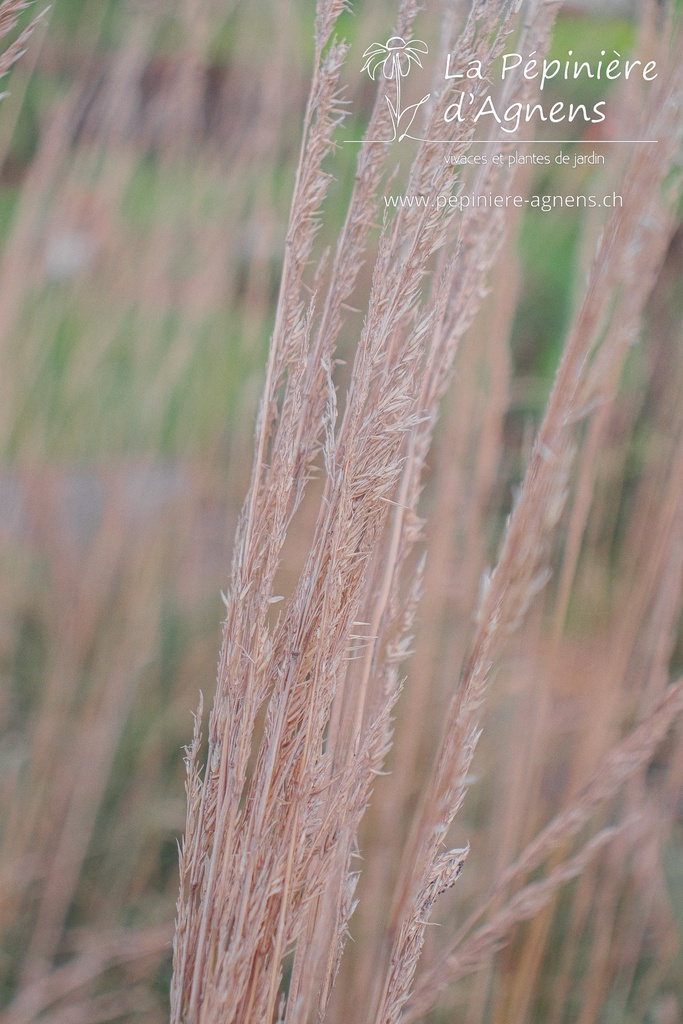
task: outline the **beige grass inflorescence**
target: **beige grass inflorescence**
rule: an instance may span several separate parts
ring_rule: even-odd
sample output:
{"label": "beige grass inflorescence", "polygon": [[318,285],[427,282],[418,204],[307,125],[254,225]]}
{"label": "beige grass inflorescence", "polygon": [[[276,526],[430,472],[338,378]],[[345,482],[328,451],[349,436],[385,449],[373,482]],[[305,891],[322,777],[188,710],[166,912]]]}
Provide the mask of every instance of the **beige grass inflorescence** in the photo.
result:
{"label": "beige grass inflorescence", "polygon": [[[359,87],[359,51],[334,38],[342,3],[319,0],[311,95],[301,4],[178,0],[162,4],[84,5],[83,38],[37,32],[13,74],[0,110],[0,162],[16,200],[0,253],[0,565],[0,747],[0,1021],[5,1024],[165,1021],[177,882],[174,844],[186,821],[181,757],[190,709],[214,672],[217,617],[237,511],[245,490],[207,748],[200,707],[188,761],[189,812],[182,854],[172,995],[174,1023],[461,1021],[471,1024],[660,1024],[675,1019],[681,969],[670,860],[679,856],[683,759],[679,639],[683,561],[683,359],[680,343],[680,36],[667,4],[644,2],[638,9],[634,50],[657,58],[661,77],[642,93],[632,82],[609,93],[613,138],[659,138],[657,147],[609,147],[607,166],[579,183],[624,194],[624,209],[576,219],[578,263],[566,330],[543,325],[543,354],[566,337],[552,394],[518,358],[529,245],[518,211],[400,209],[385,215],[384,191],[527,193],[540,180],[523,167],[443,168],[443,146],[419,145],[408,174],[394,169],[397,147],[361,144],[350,180],[335,183],[349,84],[369,118],[367,139],[390,136],[385,79]],[[528,51],[545,49],[559,3],[448,0],[437,13],[410,2],[358,6],[358,38],[413,34],[484,63],[513,40]],[[39,74],[35,148],[15,162],[11,126],[20,125],[33,66]],[[274,323],[250,481],[242,466],[262,376],[260,344]],[[55,276],[54,253],[75,234],[87,257],[71,278]],[[421,135],[442,137],[443,83],[435,80]],[[282,181],[294,179],[292,128],[307,110],[288,228]],[[467,153],[474,126],[454,126],[451,155]],[[24,3],[3,0],[0,31],[11,28]],[[231,47],[218,67],[213,46],[228,25]],[[122,360],[132,367],[124,392],[110,387]],[[485,150],[527,151],[523,137]],[[117,37],[106,30],[107,12],[117,8]],[[349,198],[336,233],[338,194]],[[130,202],[143,194],[142,222]]]}
{"label": "beige grass inflorescence", "polygon": [[[392,742],[392,723],[419,604],[424,569],[418,508],[434,427],[462,338],[474,320],[508,226],[506,213],[474,212],[456,220],[431,207],[403,207],[384,223],[343,410],[338,414],[334,349],[376,214],[387,148],[361,144],[354,187],[335,253],[308,284],[307,271],[329,178],[322,168],[342,116],[338,78],[348,50],[332,36],[343,2],[320,0],[316,18],[314,70],[286,241],[282,280],[256,436],[252,478],[238,529],[215,696],[210,716],[206,768],[200,772],[201,706],[188,759],[188,818],[182,853],[172,992],[174,1024],[325,1021],[356,902],[360,825]],[[680,685],[667,694],[598,776],[520,856],[500,883],[514,892],[473,935],[442,954],[414,991],[414,979],[434,906],[466,868],[467,848],[447,848],[451,826],[465,796],[491,670],[505,638],[515,631],[548,580],[551,546],[564,512],[583,423],[609,400],[613,379],[631,341],[673,233],[673,197],[663,186],[680,150],[681,71],[668,67],[645,102],[639,120],[661,144],[634,152],[623,177],[624,206],[605,224],[493,571],[484,582],[473,635],[444,720],[442,733],[393,885],[390,914],[372,956],[372,979],[353,1007],[354,1018],[372,1024],[393,1024],[425,1014],[446,982],[481,965],[513,927],[545,905],[560,884],[576,877],[621,829],[608,827],[525,889],[523,879],[582,829],[594,811],[647,762],[681,705]],[[530,0],[519,28],[519,3],[475,3],[447,46],[488,65],[517,26],[527,53],[546,48],[557,3]],[[310,480],[320,470],[324,477],[309,551],[293,591],[283,599],[275,589],[285,542]],[[418,194],[444,189],[441,147],[422,142],[412,162],[406,192]],[[511,190],[515,172],[489,165],[475,177],[475,191]],[[448,93],[435,93],[423,134],[437,138]],[[464,153],[473,137],[474,123],[453,126],[453,153]],[[418,9],[405,1],[397,14],[395,34],[408,35]],[[385,112],[380,89],[367,138],[375,138]],[[463,187],[454,173],[449,188]]]}

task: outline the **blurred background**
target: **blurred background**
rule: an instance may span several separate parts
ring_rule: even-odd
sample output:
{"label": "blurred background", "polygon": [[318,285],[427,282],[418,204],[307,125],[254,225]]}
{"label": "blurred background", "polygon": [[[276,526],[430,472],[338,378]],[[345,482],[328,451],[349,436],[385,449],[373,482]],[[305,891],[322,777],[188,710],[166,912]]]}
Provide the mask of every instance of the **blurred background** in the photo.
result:
{"label": "blurred background", "polygon": [[[211,700],[235,521],[250,469],[252,431],[273,312],[312,53],[313,4],[302,0],[56,0],[7,81],[0,116],[0,1018],[6,1024],[39,1021],[64,1024],[166,1019],[179,838],[185,825],[183,744],[189,741],[200,689]],[[618,396],[593,439],[584,484],[595,498],[575,541],[551,607],[538,610],[500,672],[462,828],[479,853],[459,895],[469,907],[480,887],[550,815],[669,672],[681,667],[679,596],[683,527],[677,498],[676,443],[681,427],[681,239],[676,235],[649,305],[645,343],[630,352]],[[429,541],[441,555],[426,598],[427,646],[440,681],[419,711],[426,723],[437,721],[454,659],[467,639],[481,571],[490,562],[548,392],[597,229],[578,211],[528,212],[507,247],[496,282],[502,302],[478,318],[459,359],[470,407],[448,406],[432,464],[442,484],[427,487],[425,503],[449,502],[453,519],[438,518]],[[491,974],[463,990],[459,1012],[432,1020],[678,1022],[683,966],[677,951],[683,920],[683,759],[675,736],[641,784],[652,789],[660,845],[623,846],[585,883],[572,918],[566,900],[524,929],[492,968],[496,998],[490,999]],[[552,44],[561,52],[634,47],[634,3],[566,3]],[[339,29],[355,45],[347,76],[350,138],[363,131],[375,90],[356,59],[392,23],[392,4],[358,1]],[[353,179],[355,146],[339,146],[319,251],[334,241]],[[613,170],[550,168],[528,183],[536,192],[573,192],[611,186]],[[627,920],[639,925],[616,959],[612,949]],[[351,350],[362,319],[351,314],[341,346]],[[429,743],[415,739],[414,763],[427,763]],[[427,15],[418,34],[432,39],[439,24]],[[301,562],[295,536],[285,580]],[[416,783],[408,780],[404,815],[412,808]],[[493,813],[501,825],[494,838],[487,825]],[[657,786],[663,762],[676,768]],[[370,261],[359,291],[369,288]]]}

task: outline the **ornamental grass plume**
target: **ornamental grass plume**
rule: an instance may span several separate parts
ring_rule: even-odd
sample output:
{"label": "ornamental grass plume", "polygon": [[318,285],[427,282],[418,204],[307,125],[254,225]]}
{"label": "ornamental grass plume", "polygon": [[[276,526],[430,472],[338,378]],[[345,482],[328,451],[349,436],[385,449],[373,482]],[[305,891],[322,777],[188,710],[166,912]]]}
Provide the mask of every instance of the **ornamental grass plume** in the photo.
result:
{"label": "ornamental grass plume", "polygon": [[[334,991],[347,939],[364,883],[356,859],[365,850],[361,830],[373,790],[387,763],[424,580],[423,525],[419,509],[435,427],[462,340],[471,329],[513,218],[506,208],[450,217],[435,205],[399,207],[382,225],[371,287],[341,411],[337,399],[336,346],[377,216],[378,193],[387,173],[388,148],[365,141],[359,148],[355,182],[334,254],[308,278],[330,176],[324,168],[345,112],[339,80],[349,49],[332,34],[344,2],[319,0],[316,14],[314,67],[285,244],[281,283],[257,425],[251,479],[238,527],[204,770],[201,703],[187,757],[187,824],[182,846],[171,996],[173,1024],[292,1024],[350,1019]],[[371,982],[352,992],[353,1019],[376,1024],[422,1019],[448,982],[482,966],[515,926],[548,905],[559,886],[574,879],[632,828],[632,817],[598,828],[573,851],[570,844],[634,773],[643,768],[681,708],[680,684],[670,689],[605,763],[599,779],[577,795],[501,877],[500,904],[494,891],[488,921],[431,959],[423,981],[415,982],[432,914],[468,867],[466,845],[452,844],[452,824],[465,799],[493,665],[550,579],[554,545],[570,492],[585,424],[613,397],[615,382],[674,233],[676,191],[668,176],[680,153],[681,70],[663,58],[661,76],[642,107],[639,124],[661,142],[635,150],[622,179],[624,202],[605,223],[496,561],[484,584],[458,682],[452,675],[442,731],[389,893],[367,955]],[[450,49],[488,66],[517,30],[525,52],[545,52],[558,4],[544,0],[520,2],[475,0],[447,43]],[[443,146],[421,141],[410,168],[406,192],[414,196],[464,188],[454,165],[444,186]],[[318,474],[314,523],[304,564],[290,594],[278,593],[283,550]],[[491,162],[476,169],[471,187],[478,193],[515,191],[518,167]],[[381,77],[366,139],[397,125],[398,108],[384,102],[390,74]],[[441,139],[449,93],[436,82],[421,136]],[[449,124],[453,155],[466,154],[477,125],[469,118]],[[409,40],[418,5],[403,0],[391,40]],[[526,102],[532,95],[533,83],[506,83],[506,102]],[[568,848],[541,881],[527,876],[558,852]],[[483,95],[489,83],[474,81],[472,91]],[[381,840],[369,849],[381,858]]]}
{"label": "ornamental grass plume", "polygon": [[[0,503],[0,669],[12,684],[0,700],[0,1021],[5,1024],[164,1022],[175,898],[175,839],[186,823],[179,749],[198,684],[215,665],[215,608],[227,574],[224,523],[234,524],[243,491],[217,684],[204,743],[201,704],[188,754],[188,804],[175,937],[172,1017],[175,1022],[465,1022],[469,1024],[648,1024],[675,1018],[680,959],[675,888],[683,779],[680,612],[683,571],[683,353],[680,343],[681,40],[671,5],[648,1],[639,6],[633,53],[657,60],[657,80],[613,83],[604,131],[617,139],[659,139],[650,145],[604,148],[608,160],[579,183],[623,196],[623,207],[550,216],[515,209],[386,203],[389,188],[416,198],[533,195],[544,180],[524,162],[527,126],[493,144],[476,141],[474,120],[443,122],[454,88],[438,78],[449,55],[487,67],[501,50],[546,54],[559,4],[544,0],[443,3],[436,60],[435,19],[403,0],[392,25],[365,4],[357,54],[335,35],[345,4],[319,0],[314,67],[296,176],[291,151],[291,113],[304,114],[302,12],[285,0],[269,7],[181,0],[169,5],[94,5],[73,40],[69,17],[56,18],[37,66],[35,151],[2,132],[0,162],[10,175],[0,268]],[[250,482],[242,471],[242,453],[265,323],[273,326]],[[498,109],[536,103],[535,84],[512,75],[503,83],[472,81],[474,111],[492,91]],[[349,78],[368,91],[369,125],[359,149],[343,145]],[[5,114],[19,118],[29,79],[23,63]],[[569,279],[535,296],[538,264]],[[256,72],[239,59],[256,39],[270,60]],[[286,235],[281,182],[292,173],[294,192]],[[9,29],[23,4],[0,3],[0,30]],[[553,263],[567,229],[576,266]],[[559,367],[549,398],[548,357]]]}
{"label": "ornamental grass plume", "polygon": [[[26,26],[6,48],[0,54],[0,77],[4,77],[25,52],[26,45],[34,29],[48,11],[43,11]],[[22,13],[33,5],[25,0],[4,0],[0,5],[0,40],[11,34],[16,28]]]}

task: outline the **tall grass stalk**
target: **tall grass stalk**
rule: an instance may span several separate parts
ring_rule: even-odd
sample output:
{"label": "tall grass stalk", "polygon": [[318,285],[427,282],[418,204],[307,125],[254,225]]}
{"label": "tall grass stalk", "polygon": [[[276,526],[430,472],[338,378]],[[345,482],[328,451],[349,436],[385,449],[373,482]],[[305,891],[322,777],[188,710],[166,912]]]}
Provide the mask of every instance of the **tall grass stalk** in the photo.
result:
{"label": "tall grass stalk", "polygon": [[[302,5],[180,0],[157,6],[60,3],[13,72],[0,112],[0,569],[0,1022],[10,1024],[167,1021],[179,836],[185,827],[172,989],[174,1022],[465,1021],[469,1024],[600,1024],[675,1020],[681,981],[676,883],[683,767],[680,716],[680,620],[683,555],[683,357],[680,344],[680,38],[670,7],[649,1],[639,7],[632,52],[657,59],[660,76],[643,94],[633,81],[609,93],[613,138],[659,137],[656,148],[604,147],[608,164],[569,186],[624,194],[624,209],[545,222],[514,210],[384,209],[383,193],[484,192],[527,195],[541,184],[533,167],[444,167],[444,146],[416,145],[410,167],[394,170],[405,147],[340,145],[349,108],[368,119],[367,139],[390,137],[392,82],[359,80],[360,51],[387,32],[429,39],[436,72],[421,135],[443,137],[445,51],[487,63],[502,47],[545,51],[559,4],[445,3],[441,11],[367,4],[350,20],[339,2],[318,4],[313,82]],[[200,707],[189,762],[187,822],[180,750],[198,691],[214,674],[217,624],[232,552],[234,564],[207,744]],[[468,154],[474,125],[453,125],[452,157]],[[251,470],[243,457],[265,377]],[[0,27],[9,29],[24,4],[3,0]],[[482,151],[529,152],[521,137]],[[583,46],[597,23],[569,21]],[[530,83],[504,99],[535,102]],[[290,141],[303,116],[305,134],[297,157]],[[354,45],[335,39],[338,14]]]}
{"label": "tall grass stalk", "polygon": [[[188,817],[182,853],[172,992],[173,1022],[322,1021],[345,1013],[330,1000],[356,903],[360,828],[376,777],[382,774],[392,741],[392,724],[423,586],[422,527],[418,509],[433,432],[462,337],[471,326],[508,227],[509,215],[475,212],[453,221],[432,207],[402,207],[382,228],[370,293],[340,416],[334,374],[335,344],[375,213],[386,148],[361,144],[355,187],[333,260],[308,283],[307,271],[329,178],[323,167],[342,117],[338,82],[347,51],[331,34],[344,4],[322,0],[317,7],[314,68],[286,241],[281,287],[256,434],[251,482],[238,528],[205,768],[201,771],[201,707],[188,757]],[[486,579],[459,680],[452,678],[452,698],[394,884],[391,910],[371,956],[372,980],[354,1001],[354,1018],[372,1024],[393,1024],[425,1014],[446,980],[482,965],[516,923],[532,915],[632,824],[603,829],[550,869],[543,881],[523,885],[523,878],[557,849],[556,833],[567,843],[626,778],[644,765],[680,708],[680,688],[673,689],[627,741],[628,767],[573,798],[565,812],[526,850],[500,884],[517,888],[480,931],[438,962],[416,991],[413,982],[434,907],[467,868],[467,848],[448,847],[451,826],[464,801],[493,664],[550,578],[551,552],[569,493],[582,426],[613,396],[616,379],[673,234],[673,199],[664,184],[679,151],[680,70],[668,63],[637,121],[661,143],[636,149],[623,178],[624,205],[606,222],[494,568]],[[474,3],[448,47],[489,65],[517,25],[518,3]],[[313,474],[324,475],[310,546],[297,582],[280,610],[277,580],[286,540]],[[409,195],[445,190],[441,146],[421,143],[408,173]],[[524,49],[544,52],[558,4],[530,0],[521,27]],[[474,176],[476,191],[512,190],[514,172],[491,164]],[[438,138],[448,97],[445,88],[435,94],[423,134]],[[453,125],[452,153],[464,153],[474,134],[473,121]],[[416,8],[401,4],[395,34],[407,33]],[[379,92],[368,138],[373,138],[384,109]],[[455,174],[447,187],[457,192],[463,181]]]}

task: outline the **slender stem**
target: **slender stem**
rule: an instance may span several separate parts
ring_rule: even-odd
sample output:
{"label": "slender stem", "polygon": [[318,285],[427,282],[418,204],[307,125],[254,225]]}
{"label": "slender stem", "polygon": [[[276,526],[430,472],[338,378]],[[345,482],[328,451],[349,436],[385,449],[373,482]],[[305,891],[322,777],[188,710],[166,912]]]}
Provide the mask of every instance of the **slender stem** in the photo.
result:
{"label": "slender stem", "polygon": [[394,71],[396,82],[397,100],[396,105],[397,133],[401,115],[401,76],[400,65],[398,55],[395,55],[393,59],[394,61]]}

